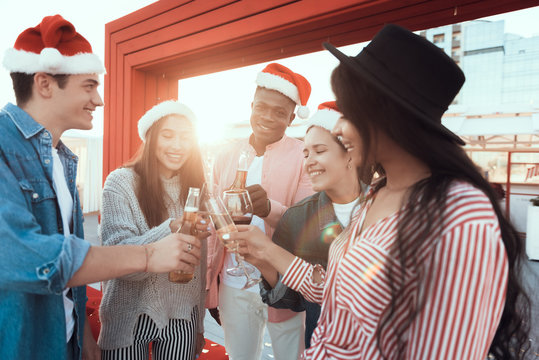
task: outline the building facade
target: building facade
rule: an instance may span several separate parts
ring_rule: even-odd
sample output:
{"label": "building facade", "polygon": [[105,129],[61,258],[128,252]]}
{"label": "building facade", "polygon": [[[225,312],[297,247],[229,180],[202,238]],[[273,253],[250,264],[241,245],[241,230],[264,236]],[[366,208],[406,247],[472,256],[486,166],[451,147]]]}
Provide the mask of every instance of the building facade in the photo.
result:
{"label": "building facade", "polygon": [[532,108],[539,109],[539,36],[535,36],[526,38],[518,35],[504,32],[504,20],[496,21],[487,21],[477,20],[459,24],[449,25],[422,31],[420,34],[442,49],[460,65],[466,76],[466,81],[454,104],[462,105],[469,111],[476,112],[480,109],[493,109],[498,111],[509,110],[518,110],[520,105],[527,109]]}

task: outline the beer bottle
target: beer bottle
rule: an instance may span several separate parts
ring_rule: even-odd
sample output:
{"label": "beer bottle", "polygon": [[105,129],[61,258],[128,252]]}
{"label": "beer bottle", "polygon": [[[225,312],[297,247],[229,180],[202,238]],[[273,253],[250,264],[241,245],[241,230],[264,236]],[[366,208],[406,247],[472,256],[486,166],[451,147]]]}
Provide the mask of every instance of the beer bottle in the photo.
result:
{"label": "beer bottle", "polygon": [[[179,233],[191,235],[195,235],[197,217],[197,213],[199,209],[200,197],[200,189],[196,188],[190,187],[184,209],[182,223],[176,232]],[[193,279],[194,274],[181,271],[173,271],[169,273],[169,281],[176,283],[187,283]]]}
{"label": "beer bottle", "polygon": [[246,180],[248,168],[248,156],[247,152],[243,151],[240,154],[238,161],[238,165],[235,178],[232,184],[228,190],[236,190],[245,189],[246,185]]}

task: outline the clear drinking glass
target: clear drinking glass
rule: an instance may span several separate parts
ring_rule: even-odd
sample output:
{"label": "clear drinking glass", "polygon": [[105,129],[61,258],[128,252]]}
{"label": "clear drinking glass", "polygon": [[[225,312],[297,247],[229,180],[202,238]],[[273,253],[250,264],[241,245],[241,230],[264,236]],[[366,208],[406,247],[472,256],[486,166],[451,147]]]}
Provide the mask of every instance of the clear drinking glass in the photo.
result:
{"label": "clear drinking glass", "polygon": [[[247,225],[251,223],[253,212],[253,206],[248,191],[244,189],[231,189],[223,192],[222,198],[224,205],[232,219],[235,225]],[[241,276],[244,270],[238,265],[238,266],[228,269],[228,273],[232,275]],[[248,263],[244,263],[244,267],[251,275],[256,269]]]}
{"label": "clear drinking glass", "polygon": [[[249,275],[254,271],[253,267],[245,262],[242,256],[237,253],[238,249],[238,242],[230,239],[229,234],[233,232],[237,232],[236,226],[225,205],[221,199],[217,197],[211,197],[205,200],[206,209],[209,213],[209,214],[218,236],[228,250],[235,253],[238,266],[226,270],[229,275],[236,276],[245,276],[247,279],[246,283],[242,289],[246,289],[255,285],[262,280],[259,278],[253,278]],[[252,213],[252,203],[250,208]],[[249,266],[251,270],[248,269]]]}

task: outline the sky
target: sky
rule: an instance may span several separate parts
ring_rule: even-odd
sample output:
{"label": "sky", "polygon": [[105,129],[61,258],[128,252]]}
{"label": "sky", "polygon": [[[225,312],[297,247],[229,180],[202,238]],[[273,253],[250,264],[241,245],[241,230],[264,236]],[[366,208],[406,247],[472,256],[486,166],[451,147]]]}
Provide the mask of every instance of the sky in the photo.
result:
{"label": "sky", "polygon": [[[94,0],[90,1],[70,0],[22,0],[16,1],[0,0],[0,13],[4,14],[0,36],[0,56],[8,48],[12,47],[19,33],[25,29],[37,25],[44,16],[58,13],[74,24],[78,32],[89,40],[95,53],[103,60],[104,56],[104,38],[105,24],[154,2],[153,0]],[[179,84],[179,99],[193,109],[199,120],[199,130],[205,130],[204,142],[213,142],[223,135],[230,124],[240,122],[247,123],[250,115],[250,105],[255,88],[254,80],[257,74],[267,63],[255,65],[219,73],[181,80]],[[329,82],[330,73],[337,64],[337,60],[325,50],[320,52],[279,60],[280,63],[305,76],[311,82],[312,92],[308,104],[311,114],[315,112],[318,103],[334,99]],[[484,18],[492,21],[505,20],[505,33],[512,33],[527,37],[539,35],[539,7]],[[11,80],[7,71],[2,67],[0,71],[0,107],[9,102],[14,102]],[[70,133],[88,136],[101,136],[103,131],[103,109],[94,112],[94,130]],[[356,55],[366,43],[341,47],[342,51],[350,55]],[[99,88],[103,95],[103,87]]]}

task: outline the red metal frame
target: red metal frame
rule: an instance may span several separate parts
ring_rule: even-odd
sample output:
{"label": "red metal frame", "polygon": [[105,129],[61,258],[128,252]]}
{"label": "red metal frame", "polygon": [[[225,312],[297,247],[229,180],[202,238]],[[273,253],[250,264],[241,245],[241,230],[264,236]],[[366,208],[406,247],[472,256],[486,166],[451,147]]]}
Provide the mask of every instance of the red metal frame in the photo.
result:
{"label": "red metal frame", "polygon": [[[539,149],[530,149],[528,150],[507,150],[507,166],[506,189],[506,213],[508,218],[510,215],[510,195],[527,195],[534,196],[537,194],[525,193],[511,193],[511,184],[512,186],[511,177],[511,171],[512,165],[525,164],[536,164],[534,163],[512,162],[512,153],[539,153]],[[539,185],[535,184],[528,184],[534,186],[539,186]]]}
{"label": "red metal frame", "polygon": [[506,215],[508,219],[510,216],[510,204],[511,184],[511,179],[510,181],[511,175],[511,170],[510,172],[512,162],[511,161],[512,156],[512,152],[508,152],[507,167],[506,191]]}
{"label": "red metal frame", "polygon": [[321,50],[321,43],[328,40],[339,46],[369,40],[384,23],[398,23],[412,30],[419,30],[520,9],[537,5],[537,0],[343,0],[336,1],[314,0],[161,0],[106,25],[105,62],[108,73],[105,77],[104,145],[103,178],[133,155],[140,143],[136,128],[136,121],[149,108],[160,101],[178,97],[178,80],[184,78]]}

